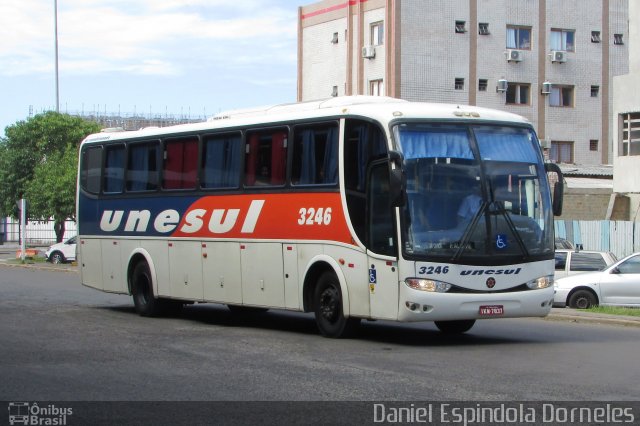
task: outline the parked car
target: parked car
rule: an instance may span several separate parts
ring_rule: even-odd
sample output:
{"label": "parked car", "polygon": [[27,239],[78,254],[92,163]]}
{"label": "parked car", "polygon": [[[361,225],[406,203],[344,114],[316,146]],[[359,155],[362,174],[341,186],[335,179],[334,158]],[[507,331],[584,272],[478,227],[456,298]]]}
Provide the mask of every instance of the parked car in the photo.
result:
{"label": "parked car", "polygon": [[557,249],[555,250],[555,269],[554,280],[579,273],[598,271],[604,270],[607,266],[611,265],[617,261],[617,257],[612,252]]}
{"label": "parked car", "polygon": [[640,307],[640,253],[634,253],[608,267],[602,271],[578,274],[559,279],[554,282],[555,291],[554,306],[568,306],[573,308],[584,309],[598,305]]}
{"label": "parked car", "polygon": [[65,241],[61,243],[55,244],[49,247],[45,253],[47,260],[51,262],[56,264],[68,262],[76,260],[76,237],[74,236]]}

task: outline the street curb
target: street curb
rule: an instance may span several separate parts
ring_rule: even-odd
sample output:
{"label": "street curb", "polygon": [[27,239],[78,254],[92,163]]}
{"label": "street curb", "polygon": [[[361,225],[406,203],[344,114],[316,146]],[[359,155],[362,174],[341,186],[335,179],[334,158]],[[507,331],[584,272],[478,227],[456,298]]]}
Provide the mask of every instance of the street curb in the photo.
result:
{"label": "street curb", "polygon": [[561,321],[579,323],[593,323],[607,325],[618,325],[632,327],[640,327],[640,317],[636,317],[632,316],[626,317],[615,315],[598,314],[585,312],[577,312],[571,310],[566,313],[552,313],[544,319],[550,321]]}
{"label": "street curb", "polygon": [[5,260],[0,259],[0,266],[3,266],[15,268],[24,268],[43,271],[50,271],[72,273],[79,273],[77,266],[78,265],[70,264],[67,266],[57,267],[52,265],[42,264],[21,264],[9,263]]}

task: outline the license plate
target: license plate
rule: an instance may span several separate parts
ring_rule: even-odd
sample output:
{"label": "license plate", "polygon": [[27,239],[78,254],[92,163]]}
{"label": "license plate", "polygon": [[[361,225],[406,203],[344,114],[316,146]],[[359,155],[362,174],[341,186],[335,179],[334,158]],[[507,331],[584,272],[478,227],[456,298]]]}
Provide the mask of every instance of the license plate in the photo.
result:
{"label": "license plate", "polygon": [[485,305],[479,307],[479,313],[480,315],[489,316],[497,316],[502,315],[504,314],[504,310],[503,305]]}

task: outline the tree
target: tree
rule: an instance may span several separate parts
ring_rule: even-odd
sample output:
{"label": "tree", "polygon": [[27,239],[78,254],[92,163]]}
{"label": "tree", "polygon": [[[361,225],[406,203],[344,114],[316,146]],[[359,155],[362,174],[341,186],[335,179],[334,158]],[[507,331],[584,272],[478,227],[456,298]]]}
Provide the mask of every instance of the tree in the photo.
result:
{"label": "tree", "polygon": [[99,124],[85,121],[81,118],[54,112],[47,112],[9,126],[5,130],[6,138],[0,141],[0,212],[13,217],[17,217],[16,201],[24,197],[28,199],[30,206],[29,215],[31,219],[47,220],[51,218],[55,221],[56,238],[59,243],[64,235],[64,223],[67,218],[73,218],[75,209],[75,192],[79,143],[89,134],[100,131]]}

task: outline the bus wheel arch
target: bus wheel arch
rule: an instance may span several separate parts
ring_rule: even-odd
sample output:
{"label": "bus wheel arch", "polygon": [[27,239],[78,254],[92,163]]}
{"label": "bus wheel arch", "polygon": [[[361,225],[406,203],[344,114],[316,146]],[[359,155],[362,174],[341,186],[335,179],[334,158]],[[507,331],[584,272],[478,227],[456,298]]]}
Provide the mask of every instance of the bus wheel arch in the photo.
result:
{"label": "bus wheel arch", "polygon": [[303,304],[303,312],[312,312],[314,309],[314,301],[315,289],[322,274],[326,272],[330,272],[334,273],[339,282],[342,295],[343,307],[343,311],[345,315],[349,315],[350,311],[349,298],[348,291],[344,277],[341,272],[338,264],[331,258],[323,256],[319,256],[311,260],[304,275],[302,300]]}

